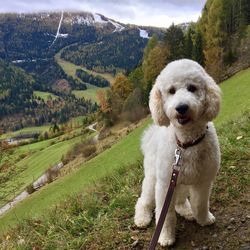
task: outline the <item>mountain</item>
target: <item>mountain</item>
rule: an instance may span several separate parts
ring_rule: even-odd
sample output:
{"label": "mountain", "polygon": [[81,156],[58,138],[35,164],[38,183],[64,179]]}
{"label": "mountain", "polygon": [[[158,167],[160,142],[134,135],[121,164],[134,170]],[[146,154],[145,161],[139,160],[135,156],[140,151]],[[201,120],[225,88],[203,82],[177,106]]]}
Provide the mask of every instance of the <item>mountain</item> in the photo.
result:
{"label": "mountain", "polygon": [[1,88],[0,97],[0,117],[6,115],[13,114],[19,112],[21,108],[25,108],[29,109],[35,106],[35,104],[32,99],[33,93],[33,89],[34,79],[29,75],[25,73],[25,71],[10,64],[4,62],[4,61],[0,60],[0,90]]}
{"label": "mountain", "polygon": [[[153,33],[157,33],[161,37],[163,29],[152,28],[148,27],[144,30],[140,27],[133,25],[126,25],[115,21],[100,14],[94,14],[86,12],[73,13],[69,12],[63,13],[47,13],[25,14],[0,14],[0,58],[17,63],[21,63],[25,61],[44,60],[48,58],[53,57],[56,52],[65,46],[76,43],[82,44],[100,42],[104,39],[115,34],[122,36],[126,35],[129,30],[133,30],[136,34],[136,38],[130,35],[131,37],[130,42],[133,43],[135,39],[141,40],[141,42],[138,46],[134,45],[141,53],[147,41],[148,36],[152,36]],[[136,57],[137,62],[142,58]],[[131,56],[129,53],[127,56]]]}
{"label": "mountain", "polygon": [[[38,118],[24,124],[35,125],[54,120],[59,121],[66,121],[71,115],[84,114],[96,109],[96,104],[92,104],[84,99],[78,99],[70,93],[74,90],[85,90],[88,83],[103,87],[110,84],[102,78],[94,76],[85,72],[81,81],[65,74],[63,70],[57,63],[54,58],[59,51],[64,59],[98,72],[110,72],[115,75],[117,71],[130,71],[141,62],[144,48],[150,36],[155,34],[162,39],[164,30],[152,27],[144,27],[120,23],[102,15],[85,12],[67,12],[61,13],[56,12],[52,13],[38,13],[18,14],[12,13],[0,14],[0,57],[1,61],[0,70],[8,73],[0,86],[1,95],[0,100],[1,109],[0,116],[0,125],[7,127],[7,123],[2,121],[12,116],[20,118],[23,114],[25,119],[29,109],[29,116]],[[52,93],[60,97],[52,102],[61,102],[52,105],[50,113],[46,108],[45,115],[40,119],[35,116],[40,113],[42,100],[36,101],[32,92],[38,90]],[[80,109],[68,108],[74,106],[80,101],[83,108],[81,112],[74,112]],[[8,90],[5,89],[9,80],[10,82]],[[66,108],[67,112],[62,113]],[[46,111],[51,115],[47,116]],[[26,91],[20,94],[22,90]],[[46,103],[42,105],[46,107]]]}

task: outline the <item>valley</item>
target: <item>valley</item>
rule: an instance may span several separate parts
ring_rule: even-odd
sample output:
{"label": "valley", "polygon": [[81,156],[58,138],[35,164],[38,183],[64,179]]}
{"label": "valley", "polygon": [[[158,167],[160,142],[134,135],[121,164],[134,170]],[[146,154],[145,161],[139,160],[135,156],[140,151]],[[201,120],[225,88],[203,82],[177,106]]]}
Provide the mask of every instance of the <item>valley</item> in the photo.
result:
{"label": "valley", "polygon": [[[104,78],[110,82],[110,84],[112,84],[114,80],[114,76],[110,74],[106,73],[98,73],[91,70],[89,70],[82,66],[78,66],[70,62],[66,61],[61,58],[61,54],[64,48],[55,55],[55,59],[58,64],[64,71],[67,75],[77,79],[81,81],[76,75],[76,70],[79,69],[83,70],[87,72],[91,75],[97,76],[98,75],[102,76]],[[83,98],[92,100],[93,102],[97,102],[96,93],[96,92],[99,88],[94,85],[85,82],[87,89],[85,90],[73,90],[72,93],[78,98]],[[104,89],[106,88],[101,88]]]}
{"label": "valley", "polygon": [[[116,72],[130,70],[139,63],[143,55],[143,50],[148,40],[148,36],[155,34],[163,35],[163,29],[150,27],[146,28],[123,24],[99,14],[94,14],[86,12],[70,12],[55,13],[17,14],[0,14],[0,35],[0,58],[1,68],[13,74],[12,79],[16,80],[20,74],[18,69],[22,69],[23,78],[33,83],[24,85],[25,96],[12,103],[13,107],[7,105],[9,92],[13,92],[21,97],[20,88],[14,89],[13,85],[3,86],[5,79],[0,79],[0,89],[5,92],[0,94],[0,99],[5,101],[0,106],[0,125],[4,130],[9,129],[13,130],[20,129],[20,125],[25,127],[50,123],[55,120],[60,123],[67,121],[71,118],[80,115],[85,115],[97,110],[96,90],[101,86],[105,89],[108,85],[113,83]],[[75,51],[90,45],[92,49],[88,56],[88,60],[93,65],[99,65],[96,72],[83,61],[72,63]],[[81,80],[75,74],[77,69],[81,69],[92,82]],[[96,57],[103,51],[103,57],[109,59],[105,66],[105,71]],[[130,50],[125,52],[120,50],[119,44],[121,39],[126,42],[122,45],[130,44]],[[122,63],[115,67],[117,61]],[[7,123],[11,123],[11,127],[7,127]],[[52,99],[47,100],[50,94]],[[81,106],[78,110],[75,106]],[[43,115],[41,109],[45,110]],[[106,43],[102,46],[102,41]],[[65,56],[70,60],[65,60]],[[112,73],[108,72],[112,68]]]}

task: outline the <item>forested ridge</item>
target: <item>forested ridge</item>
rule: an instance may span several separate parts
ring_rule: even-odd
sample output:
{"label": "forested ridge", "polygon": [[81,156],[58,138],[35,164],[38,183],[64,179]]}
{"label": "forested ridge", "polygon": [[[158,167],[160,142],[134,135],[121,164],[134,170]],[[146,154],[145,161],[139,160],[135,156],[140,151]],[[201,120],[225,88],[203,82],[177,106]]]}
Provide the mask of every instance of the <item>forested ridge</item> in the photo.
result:
{"label": "forested ridge", "polygon": [[109,36],[104,37],[102,41],[95,43],[84,45],[75,45],[68,48],[63,51],[62,56],[65,60],[70,61],[77,65],[82,65],[97,72],[107,72],[112,73],[115,75],[117,71],[124,70],[130,71],[137,66],[140,62],[143,54],[143,50],[148,40],[139,36],[139,29],[132,29],[130,30],[122,31],[122,34],[118,33],[114,33]]}
{"label": "forested ridge", "polygon": [[97,109],[97,105],[87,100],[74,98],[76,97],[71,94],[71,86],[66,84],[67,88],[63,88],[68,80],[61,80],[52,85],[51,92],[56,93],[58,98],[54,99],[51,98],[46,101],[41,98],[34,95],[33,92],[36,88],[36,82],[34,78],[23,70],[10,64],[0,60],[0,90],[1,88],[0,97],[0,126],[2,133],[7,129],[19,129],[28,126],[41,125],[45,123],[52,123],[57,122],[61,123],[66,121],[73,116],[84,115],[92,112]]}

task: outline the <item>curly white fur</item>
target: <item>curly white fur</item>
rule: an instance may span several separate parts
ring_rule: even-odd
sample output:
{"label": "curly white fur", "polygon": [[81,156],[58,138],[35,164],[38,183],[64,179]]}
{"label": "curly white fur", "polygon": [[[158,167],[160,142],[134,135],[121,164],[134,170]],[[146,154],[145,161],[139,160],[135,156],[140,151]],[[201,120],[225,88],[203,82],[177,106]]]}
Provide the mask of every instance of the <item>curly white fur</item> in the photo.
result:
{"label": "curly white fur", "polygon": [[[174,159],[174,152],[177,146],[176,137],[183,143],[198,139],[203,133],[206,133],[205,137],[199,144],[182,150],[181,168],[176,189],[158,242],[163,246],[172,245],[175,241],[175,234],[176,216],[175,211],[189,220],[194,219],[202,226],[211,224],[215,222],[215,218],[209,210],[209,198],[213,182],[220,165],[220,152],[219,145],[215,129],[211,121],[216,117],[219,111],[220,103],[220,90],[214,81],[199,64],[191,60],[185,59],[172,62],[166,66],[157,78],[156,82],[151,91],[149,105],[155,125],[150,126],[145,132],[142,141],[142,149],[144,156],[144,172],[145,176],[143,182],[141,195],[137,202],[135,209],[135,224],[139,227],[146,227],[150,222],[153,216],[153,210],[155,206],[156,220],[157,223],[161,211],[170,180],[172,171],[172,166]],[[183,114],[180,115],[176,108],[183,104],[188,106],[188,110]]]}

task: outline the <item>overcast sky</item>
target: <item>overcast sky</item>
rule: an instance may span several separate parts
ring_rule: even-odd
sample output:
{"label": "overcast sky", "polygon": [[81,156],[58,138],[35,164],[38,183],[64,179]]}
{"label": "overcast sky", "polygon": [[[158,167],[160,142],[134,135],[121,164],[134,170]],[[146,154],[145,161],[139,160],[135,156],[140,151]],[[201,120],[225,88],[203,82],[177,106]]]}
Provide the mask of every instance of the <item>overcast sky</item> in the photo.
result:
{"label": "overcast sky", "polygon": [[197,20],[206,1],[207,0],[116,0],[50,0],[0,0],[1,1],[5,2],[0,4],[0,12],[30,12],[63,10],[80,11],[89,11],[95,13],[100,13],[108,17],[124,23],[129,23],[141,25],[146,25],[162,27],[168,27],[173,22],[177,24],[179,23]]}

